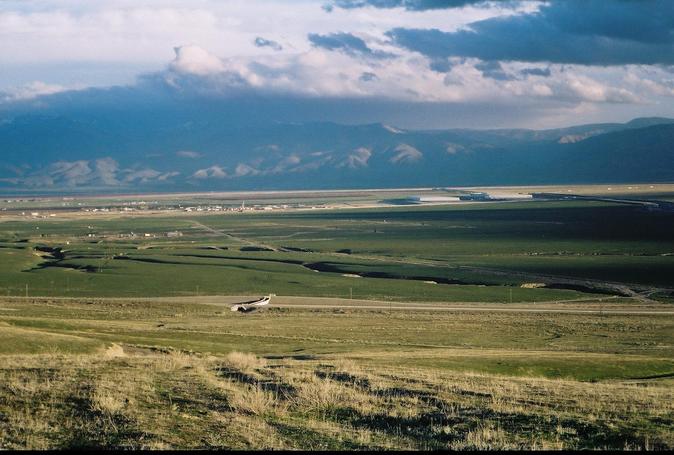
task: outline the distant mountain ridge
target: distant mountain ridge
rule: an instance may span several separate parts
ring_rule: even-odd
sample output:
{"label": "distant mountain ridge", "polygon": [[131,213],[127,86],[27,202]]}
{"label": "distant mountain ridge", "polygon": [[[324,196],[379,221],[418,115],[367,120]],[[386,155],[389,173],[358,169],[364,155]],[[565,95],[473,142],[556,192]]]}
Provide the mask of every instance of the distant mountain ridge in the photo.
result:
{"label": "distant mountain ridge", "polygon": [[593,124],[546,130],[509,129],[487,130],[454,129],[442,130],[408,130],[385,124],[348,125],[326,122],[280,122],[263,118],[246,122],[234,110],[197,108],[182,110],[172,107],[147,109],[139,105],[89,110],[29,110],[0,113],[0,192],[88,191],[111,192],[147,190],[160,191],[264,189],[354,188],[413,186],[432,186],[674,181],[674,118],[638,118],[624,124],[615,123]]}

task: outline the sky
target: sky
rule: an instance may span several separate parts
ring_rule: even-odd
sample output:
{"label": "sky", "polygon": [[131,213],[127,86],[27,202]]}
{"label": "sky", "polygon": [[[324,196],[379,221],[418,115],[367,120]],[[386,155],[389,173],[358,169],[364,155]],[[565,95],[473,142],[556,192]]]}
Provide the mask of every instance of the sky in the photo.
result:
{"label": "sky", "polygon": [[83,97],[116,85],[132,88],[140,99],[160,90],[226,102],[233,97],[293,101],[294,105],[319,105],[337,121],[370,122],[384,121],[409,128],[494,127],[548,128],[594,122],[624,121],[643,116],[674,116],[674,2],[670,0],[552,0],[548,1],[420,0],[97,0],[0,0],[0,106],[44,102],[52,95],[74,90]]}

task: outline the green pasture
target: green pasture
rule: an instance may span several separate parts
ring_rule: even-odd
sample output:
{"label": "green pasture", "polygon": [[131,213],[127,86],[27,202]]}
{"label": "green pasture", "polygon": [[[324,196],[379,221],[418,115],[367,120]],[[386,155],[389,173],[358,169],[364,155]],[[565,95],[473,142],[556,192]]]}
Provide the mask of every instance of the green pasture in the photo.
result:
{"label": "green pasture", "polygon": [[404,311],[392,311],[274,308],[246,315],[230,311],[228,305],[121,300],[113,301],[59,300],[14,301],[0,304],[0,332],[5,340],[0,347],[0,354],[32,354],[50,352],[92,352],[112,343],[169,348],[218,355],[241,349],[263,356],[309,358],[338,354],[377,364],[520,376],[591,380],[641,378],[674,374],[674,319],[655,315],[602,315],[564,314]]}
{"label": "green pasture", "polygon": [[[521,284],[540,281],[539,275],[642,286],[671,287],[674,274],[674,214],[646,211],[638,207],[580,201],[566,202],[493,203],[437,207],[405,207],[351,210],[321,210],[278,213],[258,213],[157,217],[82,218],[75,220],[42,220],[0,222],[0,295],[57,296],[141,296],[230,295],[272,292],[281,295],[349,297],[422,301],[458,301],[525,302],[601,297],[581,287],[566,289],[523,289]],[[44,248],[59,249],[63,257],[51,256]],[[172,231],[180,231],[181,237],[166,237]],[[612,294],[600,286],[595,292]]]}

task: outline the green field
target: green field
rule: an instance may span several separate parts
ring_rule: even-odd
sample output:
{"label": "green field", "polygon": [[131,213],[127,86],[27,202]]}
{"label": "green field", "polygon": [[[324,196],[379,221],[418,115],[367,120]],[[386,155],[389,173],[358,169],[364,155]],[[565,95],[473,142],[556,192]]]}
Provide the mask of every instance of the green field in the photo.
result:
{"label": "green field", "polygon": [[[0,224],[0,409],[0,448],[129,448],[482,449],[670,449],[674,447],[674,282],[674,214],[615,204],[575,201],[250,213],[111,216],[76,215],[33,220],[7,217]],[[269,308],[246,314],[230,311],[230,304],[264,293],[277,293]]]}
{"label": "green field", "polygon": [[[125,217],[65,220],[9,221],[0,223],[0,292],[6,295],[52,296],[169,296],[207,294],[232,295],[271,292],[281,295],[307,295],[425,301],[543,301],[577,299],[599,294],[621,295],[601,282],[622,283],[637,289],[670,288],[674,271],[674,214],[650,213],[635,207],[584,202],[534,203],[480,204],[455,207],[427,207],[299,212],[276,214],[233,214],[171,217]],[[548,288],[524,289],[522,283],[542,281],[549,284]],[[166,233],[178,231],[183,235],[171,239]]]}

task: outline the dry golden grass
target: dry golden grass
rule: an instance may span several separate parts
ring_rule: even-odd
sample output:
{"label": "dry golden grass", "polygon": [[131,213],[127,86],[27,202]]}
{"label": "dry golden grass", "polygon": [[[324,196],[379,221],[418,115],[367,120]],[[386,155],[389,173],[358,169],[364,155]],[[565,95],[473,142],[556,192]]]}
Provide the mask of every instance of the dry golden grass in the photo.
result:
{"label": "dry golden grass", "polygon": [[115,358],[126,357],[126,354],[123,347],[118,344],[114,343],[104,350],[104,354],[106,357],[111,358]]}
{"label": "dry golden grass", "polygon": [[225,358],[226,363],[229,367],[237,369],[243,372],[249,372],[266,367],[266,360],[253,354],[238,352],[230,352]]}
{"label": "dry golden grass", "polygon": [[99,412],[108,417],[114,417],[115,415],[122,414],[123,410],[131,405],[133,398],[134,390],[129,387],[131,384],[122,378],[115,378],[114,382],[111,378],[106,378],[98,381],[94,384],[94,388],[90,398],[92,410]]}
{"label": "dry golden grass", "polygon": [[395,367],[368,368],[364,363],[340,358],[319,361],[265,360],[250,354],[234,353],[224,356],[199,356],[183,352],[130,349],[120,346],[107,355],[75,356],[53,355],[8,357],[0,369],[0,448],[29,448],[38,449],[80,446],[163,449],[173,448],[314,449],[506,449],[529,448],[547,449],[600,448],[662,449],[674,447],[674,390],[668,381],[582,383],[576,381],[520,378]]}
{"label": "dry golden grass", "polygon": [[469,431],[464,440],[457,444],[455,448],[460,449],[466,448],[466,445],[472,449],[483,450],[493,450],[516,449],[517,446],[509,442],[506,434],[497,426],[492,423],[487,423],[485,424],[480,424],[476,429]]}
{"label": "dry golden grass", "polygon": [[260,416],[274,414],[278,415],[284,413],[287,407],[277,395],[264,390],[258,385],[247,385],[230,389],[228,396],[228,400],[230,405],[235,412],[239,412],[245,414]]}

